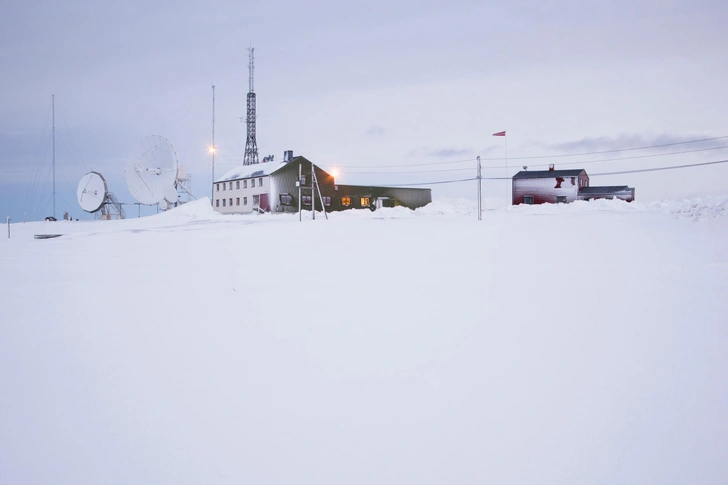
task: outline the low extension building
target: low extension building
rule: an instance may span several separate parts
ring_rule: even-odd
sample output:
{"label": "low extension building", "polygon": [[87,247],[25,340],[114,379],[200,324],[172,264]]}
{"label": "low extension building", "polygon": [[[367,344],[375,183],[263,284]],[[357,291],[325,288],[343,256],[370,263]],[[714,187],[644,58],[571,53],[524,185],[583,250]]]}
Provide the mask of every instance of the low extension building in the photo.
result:
{"label": "low extension building", "polygon": [[512,204],[568,203],[577,200],[587,200],[604,198],[611,199],[620,199],[629,202],[634,200],[635,189],[627,186],[590,186],[589,177],[584,169],[555,170],[552,164],[548,170],[534,171],[523,170],[514,175],[512,179]]}
{"label": "low extension building", "polygon": [[[299,208],[298,196],[299,184],[301,188],[301,201],[300,208],[311,211],[313,205],[316,210],[337,211],[361,208],[375,209],[382,207],[404,206],[413,209],[427,205],[431,202],[431,188],[405,188],[372,186],[338,185],[332,175],[301,156],[293,157],[292,152],[286,151],[282,162],[276,162],[267,156],[263,163],[241,166],[231,170],[214,182],[213,193],[213,208],[219,212],[229,214],[242,214],[256,212],[298,212]],[[321,193],[312,191],[312,172],[315,174]]]}

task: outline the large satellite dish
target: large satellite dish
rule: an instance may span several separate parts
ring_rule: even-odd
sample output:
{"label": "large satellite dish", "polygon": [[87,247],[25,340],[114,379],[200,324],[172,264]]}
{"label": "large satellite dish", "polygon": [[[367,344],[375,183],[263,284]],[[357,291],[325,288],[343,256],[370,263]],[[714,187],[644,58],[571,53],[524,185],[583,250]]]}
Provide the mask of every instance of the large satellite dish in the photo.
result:
{"label": "large satellite dish", "polygon": [[98,211],[103,205],[106,199],[108,191],[106,182],[101,174],[92,171],[84,175],[79,183],[77,191],[77,199],[79,204],[84,211],[91,213]]}
{"label": "large satellite dish", "polygon": [[136,200],[145,205],[153,205],[162,202],[172,190],[176,192],[176,185],[178,174],[178,162],[176,154],[172,145],[166,138],[156,135],[144,137],[137,145],[126,165],[126,180],[129,191]]}

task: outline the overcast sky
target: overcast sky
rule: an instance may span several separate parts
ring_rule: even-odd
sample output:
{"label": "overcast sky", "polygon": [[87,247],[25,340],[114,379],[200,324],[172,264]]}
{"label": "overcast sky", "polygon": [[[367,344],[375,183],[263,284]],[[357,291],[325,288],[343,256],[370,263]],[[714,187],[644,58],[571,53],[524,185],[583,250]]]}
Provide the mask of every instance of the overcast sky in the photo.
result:
{"label": "overcast sky", "polygon": [[[340,1],[190,2],[4,2],[0,17],[0,216],[38,218],[51,214],[51,94],[56,96],[57,213],[83,217],[75,196],[77,183],[88,170],[101,171],[120,200],[132,203],[123,178],[125,163],[135,144],[146,135],[159,134],[169,139],[193,178],[192,191],[201,196],[210,194],[211,84],[216,84],[217,176],[241,162],[245,143],[245,99],[247,91],[247,46],[255,46],[259,150],[280,159],[288,148],[325,168],[340,167],[339,182],[393,184],[461,179],[474,176],[474,157],[504,158],[504,140],[490,135],[507,129],[509,176],[523,165],[582,162],[589,173],[728,159],[728,139],[600,156],[523,160],[518,157],[568,154],[655,145],[728,135],[728,97],[724,83],[728,76],[728,4],[721,0],[675,1],[511,1],[507,2],[378,0],[354,4]],[[630,184],[640,201],[728,193],[727,164],[690,169],[592,178],[592,185]],[[475,182],[433,185],[433,196],[475,198]],[[484,176],[505,176],[504,160],[485,160]],[[688,154],[587,163],[602,159],[702,149]],[[506,197],[507,182],[486,182],[485,196]],[[453,164],[369,169],[357,167],[461,161]]]}

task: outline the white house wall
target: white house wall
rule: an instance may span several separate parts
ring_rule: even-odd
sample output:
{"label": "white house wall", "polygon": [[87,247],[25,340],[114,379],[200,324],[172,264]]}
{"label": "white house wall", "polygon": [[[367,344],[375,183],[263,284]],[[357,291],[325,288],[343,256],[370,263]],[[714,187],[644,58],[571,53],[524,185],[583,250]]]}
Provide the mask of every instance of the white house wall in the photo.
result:
{"label": "white house wall", "polygon": [[[214,210],[224,214],[243,214],[253,212],[254,207],[258,207],[260,204],[253,204],[253,195],[270,194],[270,177],[266,174],[265,176],[229,181],[215,183],[213,206]],[[251,187],[251,180],[255,180],[255,187]],[[247,181],[247,188],[244,188],[244,181]],[[236,205],[238,197],[240,200],[240,205]],[[226,200],[224,208],[222,199]],[[232,208],[230,205],[231,198],[233,203]],[[258,185],[262,179],[262,186]],[[247,204],[245,204],[245,198],[247,198]],[[240,188],[237,188],[238,181]]]}

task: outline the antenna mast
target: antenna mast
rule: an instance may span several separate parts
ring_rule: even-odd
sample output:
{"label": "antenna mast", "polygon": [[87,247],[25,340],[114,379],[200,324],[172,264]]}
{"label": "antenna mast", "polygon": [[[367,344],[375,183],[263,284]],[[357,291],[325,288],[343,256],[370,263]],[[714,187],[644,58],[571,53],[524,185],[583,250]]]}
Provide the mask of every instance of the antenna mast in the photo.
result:
{"label": "antenna mast", "polygon": [[210,149],[212,156],[212,172],[211,201],[211,206],[213,203],[214,196],[215,174],[215,154],[216,150],[215,141],[215,87],[213,83],[212,88],[212,145]]}
{"label": "antenna mast", "polygon": [[55,97],[53,93],[52,98],[52,151],[53,155],[52,156],[53,190],[53,216],[55,219],[56,213],[56,199],[55,176],[55,100],[54,102]]}
{"label": "antenna mast", "polygon": [[243,165],[250,165],[259,163],[256,136],[256,95],[254,91],[254,48],[249,47],[249,62],[248,66],[249,70],[249,91],[247,95],[247,117],[246,121],[247,127],[247,137]]}

